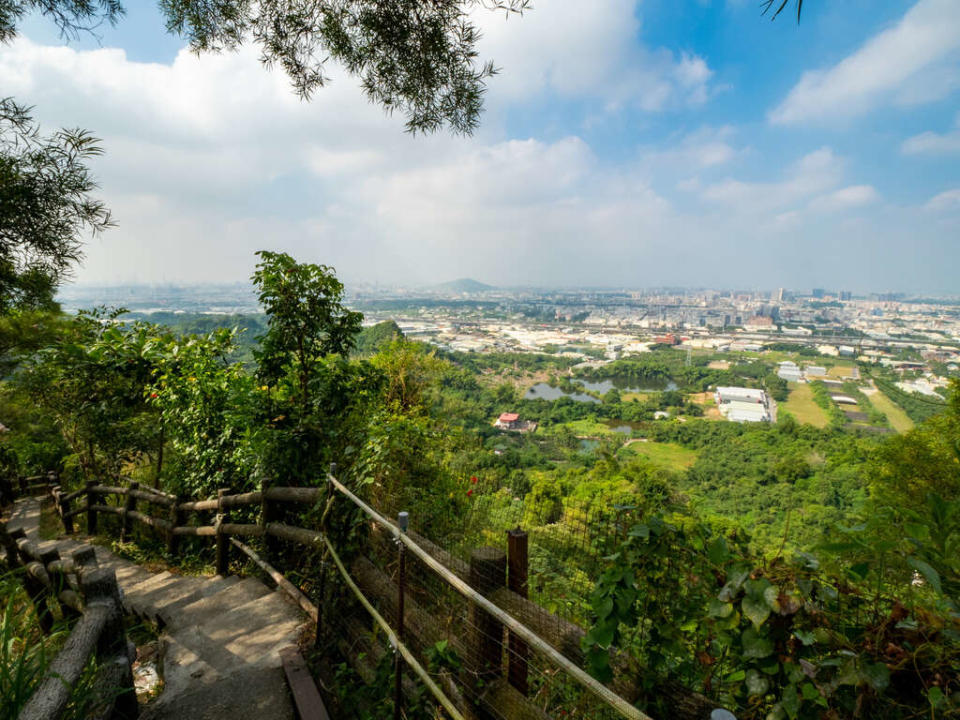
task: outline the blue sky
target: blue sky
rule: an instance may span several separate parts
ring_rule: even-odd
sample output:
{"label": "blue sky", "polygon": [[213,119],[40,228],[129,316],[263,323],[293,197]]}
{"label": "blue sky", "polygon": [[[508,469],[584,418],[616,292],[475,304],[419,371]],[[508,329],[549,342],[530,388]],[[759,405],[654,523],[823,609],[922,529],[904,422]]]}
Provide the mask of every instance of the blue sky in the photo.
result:
{"label": "blue sky", "polygon": [[7,93],[32,104],[46,125],[84,125],[103,138],[107,153],[95,167],[119,226],[89,244],[79,283],[234,281],[248,277],[256,248],[283,249],[303,259],[332,264],[350,282],[430,283],[468,275],[495,284],[648,286],[666,284],[753,288],[824,286],[960,294],[960,19],[955,0],[807,2],[800,25],[788,13],[771,23],[753,0],[542,0],[522,18],[476,11],[485,35],[480,51],[503,69],[490,83],[483,126],[472,138],[406,136],[402,121],[366,104],[353,81],[331,66],[333,82],[306,105],[293,96],[282,73],[262,69],[253,46],[226,56],[193,56],[168,34],[151,3],[132,3],[119,26],[65,44],[42,17],[25,22],[22,38],[0,49],[0,73]]}

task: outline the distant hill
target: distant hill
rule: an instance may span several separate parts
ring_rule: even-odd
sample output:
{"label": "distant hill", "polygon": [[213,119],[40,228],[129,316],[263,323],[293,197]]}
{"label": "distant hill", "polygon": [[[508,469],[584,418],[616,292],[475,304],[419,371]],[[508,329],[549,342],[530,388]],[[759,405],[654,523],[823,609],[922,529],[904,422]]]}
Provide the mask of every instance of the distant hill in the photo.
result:
{"label": "distant hill", "polygon": [[485,284],[470,278],[462,278],[435,286],[436,290],[463,293],[474,293],[497,289],[493,286]]}

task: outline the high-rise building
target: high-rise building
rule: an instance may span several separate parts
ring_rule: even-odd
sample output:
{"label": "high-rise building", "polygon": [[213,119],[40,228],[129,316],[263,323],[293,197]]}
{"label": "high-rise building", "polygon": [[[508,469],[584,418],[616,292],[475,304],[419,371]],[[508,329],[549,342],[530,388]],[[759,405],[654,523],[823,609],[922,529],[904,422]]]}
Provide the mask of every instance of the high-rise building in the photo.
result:
{"label": "high-rise building", "polygon": [[812,288],[812,295],[814,298],[821,299],[825,297],[826,291],[822,288]]}

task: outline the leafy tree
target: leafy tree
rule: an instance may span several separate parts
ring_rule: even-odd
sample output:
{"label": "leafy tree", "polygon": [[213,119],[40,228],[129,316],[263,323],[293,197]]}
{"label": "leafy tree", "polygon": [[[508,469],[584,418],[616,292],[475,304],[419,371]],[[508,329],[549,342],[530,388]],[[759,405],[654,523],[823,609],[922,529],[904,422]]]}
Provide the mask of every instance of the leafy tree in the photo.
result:
{"label": "leafy tree", "polygon": [[87,232],[97,233],[111,226],[110,214],[103,204],[91,196],[97,187],[85,163],[102,152],[97,139],[82,130],[62,130],[48,136],[42,136],[28,109],[8,98],[0,100],[0,313],[7,313],[14,309],[54,309],[53,296],[56,288],[80,259],[83,234]]}
{"label": "leafy tree", "polygon": [[62,335],[50,346],[36,353],[15,378],[16,384],[29,394],[35,403],[51,415],[73,453],[74,459],[85,478],[114,477],[127,464],[157,452],[161,438],[155,416],[147,404],[146,390],[151,382],[163,341],[158,328],[145,323],[122,324],[117,320],[123,311],[96,310],[80,313],[68,322]]}
{"label": "leafy tree", "polygon": [[314,481],[323,470],[324,463],[340,455],[339,451],[350,444],[347,439],[354,428],[351,418],[363,405],[377,379],[364,363],[351,364],[347,358],[361,327],[362,315],[347,308],[343,301],[343,286],[328,266],[297,262],[287,254],[262,251],[253,279],[266,317],[266,332],[258,337],[259,347],[253,352],[258,365],[255,375],[257,386],[267,389],[258,398],[255,422],[260,429],[257,434],[262,460],[269,469],[285,468],[302,482]]}
{"label": "leafy tree", "polygon": [[[236,333],[224,328],[208,334],[168,340],[158,358],[154,372],[154,381],[148,392],[149,402],[159,409],[163,435],[174,451],[173,471],[166,474],[173,480],[167,484],[200,495],[208,495],[220,487],[243,490],[250,480],[245,452],[246,440],[252,425],[253,379],[238,362],[229,362],[235,347]],[[160,477],[164,460],[158,456],[156,477]]]}
{"label": "leafy tree", "polygon": [[[306,98],[330,81],[326,63],[333,60],[359,79],[368,98],[390,112],[398,108],[407,118],[407,129],[413,132],[430,132],[446,126],[459,133],[471,133],[478,124],[486,82],[497,71],[491,62],[478,62],[476,47],[480,34],[469,15],[475,6],[510,13],[522,13],[529,5],[529,0],[476,0],[384,2],[373,0],[321,0],[309,3],[298,0],[220,0],[216,2],[196,2],[192,0],[160,0],[159,7],[165,19],[167,31],[185,37],[195,52],[235,50],[251,41],[259,47],[264,65],[279,65],[287,73],[297,93]],[[0,42],[15,37],[17,24],[27,12],[37,10],[54,21],[66,36],[93,30],[102,21],[114,23],[125,13],[120,0],[0,0]]]}

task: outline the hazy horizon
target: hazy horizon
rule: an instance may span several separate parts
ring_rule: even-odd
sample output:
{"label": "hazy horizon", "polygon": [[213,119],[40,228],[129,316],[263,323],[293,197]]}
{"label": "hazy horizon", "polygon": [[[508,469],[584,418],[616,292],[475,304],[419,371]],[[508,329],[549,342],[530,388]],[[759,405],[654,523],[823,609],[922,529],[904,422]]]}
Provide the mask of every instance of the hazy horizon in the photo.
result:
{"label": "hazy horizon", "polygon": [[6,93],[34,107],[45,128],[82,126],[102,138],[106,154],[92,165],[119,226],[89,243],[77,280],[95,285],[245,282],[261,248],[291,252],[298,260],[332,265],[346,282],[427,285],[467,275],[497,286],[582,287],[708,286],[785,288],[835,287],[861,292],[957,293],[960,261],[960,17],[952,0],[864,1],[805,7],[802,22],[764,18],[755,3],[608,0],[588,8],[571,0],[546,0],[518,19],[478,10],[481,58],[493,58],[503,72],[491,79],[481,126],[474,137],[409,136],[401,119],[367,103],[358,84],[330,65],[331,82],[308,103],[297,100],[282,72],[264,70],[253,51],[193,56],[179,39],[162,33],[163,21],[150,4],[134,4],[116,28],[102,27],[100,44],[88,37],[64,46],[50,22],[36,16],[24,23],[22,38],[0,48],[0,70]]}

